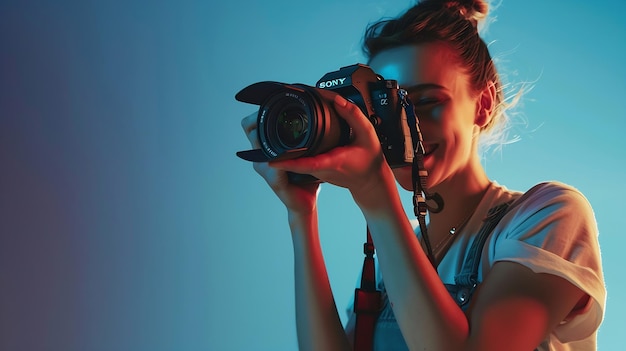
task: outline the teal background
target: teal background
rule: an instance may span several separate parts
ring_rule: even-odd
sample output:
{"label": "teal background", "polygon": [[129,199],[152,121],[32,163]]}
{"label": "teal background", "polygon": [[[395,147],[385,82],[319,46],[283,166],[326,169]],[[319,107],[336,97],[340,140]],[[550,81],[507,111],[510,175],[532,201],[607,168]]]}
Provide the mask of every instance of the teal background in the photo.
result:
{"label": "teal background", "polygon": [[[364,60],[360,50],[360,38],[366,23],[401,12],[411,1],[199,1],[84,1],[4,0],[0,2],[0,350],[134,350],[296,350],[291,243],[284,208],[249,164],[235,157],[235,152],[249,147],[239,121],[255,107],[234,101],[234,93],[252,82],[267,80],[312,84],[325,73]],[[618,0],[584,1],[505,0],[491,13],[496,19],[485,34],[501,71],[511,84],[532,83],[516,111],[511,132],[522,140],[485,155],[485,165],[492,179],[521,191],[542,180],[561,180],[584,191],[595,210],[599,226],[608,295],[606,317],[599,334],[599,350],[618,350],[623,343],[623,319],[626,314],[623,247],[624,187],[626,72],[624,3]],[[321,235],[331,282],[340,309],[346,309],[362,261],[363,218],[346,191],[324,184],[319,198]]]}

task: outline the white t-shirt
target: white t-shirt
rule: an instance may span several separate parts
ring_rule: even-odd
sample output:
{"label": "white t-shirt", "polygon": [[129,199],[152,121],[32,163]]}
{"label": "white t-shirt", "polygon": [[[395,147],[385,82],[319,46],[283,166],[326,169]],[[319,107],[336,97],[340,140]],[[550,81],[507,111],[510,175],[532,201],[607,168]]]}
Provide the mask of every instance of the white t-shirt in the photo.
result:
{"label": "white t-shirt", "polygon": [[[589,203],[579,191],[567,185],[555,182],[541,183],[529,190],[522,200],[517,202],[501,220],[487,239],[483,251],[478,273],[480,283],[497,261],[511,261],[525,266],[537,273],[545,273],[557,275],[572,283],[590,296],[587,305],[568,316],[536,350],[550,350],[596,350],[596,332],[602,320],[606,297],[606,291],[603,279],[597,227],[593,211]],[[459,273],[474,239],[481,227],[483,218],[490,208],[520,196],[520,192],[514,192],[494,183],[485,195],[473,215],[453,243],[438,267],[440,277],[445,284],[454,284],[454,276]],[[383,334],[377,327],[375,345],[387,344],[387,340],[379,340],[395,333]],[[389,345],[399,345],[399,340],[388,340]],[[382,277],[377,268],[377,280],[382,284]],[[388,349],[402,349],[397,346]],[[378,345],[378,349],[387,349]],[[350,306],[349,313],[353,313]]]}

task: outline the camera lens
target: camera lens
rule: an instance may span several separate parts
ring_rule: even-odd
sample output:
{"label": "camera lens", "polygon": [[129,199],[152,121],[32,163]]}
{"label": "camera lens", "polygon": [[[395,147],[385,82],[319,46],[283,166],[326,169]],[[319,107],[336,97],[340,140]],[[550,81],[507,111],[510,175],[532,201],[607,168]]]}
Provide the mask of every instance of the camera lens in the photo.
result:
{"label": "camera lens", "polygon": [[306,113],[298,106],[288,106],[278,113],[278,116],[276,126],[276,134],[280,143],[287,149],[298,148],[306,138],[309,128],[309,119]]}
{"label": "camera lens", "polygon": [[263,153],[270,159],[291,159],[306,156],[313,156],[327,151],[339,145],[345,144],[349,141],[350,130],[346,123],[337,115],[333,108],[333,100],[335,93],[302,85],[282,86],[274,91],[260,106],[258,117],[259,140]]}

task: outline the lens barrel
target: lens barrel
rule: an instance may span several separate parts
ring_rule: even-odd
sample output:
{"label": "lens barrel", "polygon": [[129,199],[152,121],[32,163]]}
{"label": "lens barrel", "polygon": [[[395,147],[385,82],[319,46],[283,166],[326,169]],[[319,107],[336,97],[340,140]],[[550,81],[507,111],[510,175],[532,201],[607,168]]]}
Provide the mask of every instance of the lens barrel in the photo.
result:
{"label": "lens barrel", "polygon": [[290,85],[270,96],[260,107],[258,120],[259,136],[263,151],[271,159],[287,159],[314,155],[325,152],[349,141],[349,129],[344,120],[339,117],[333,107],[333,92],[302,85]]}

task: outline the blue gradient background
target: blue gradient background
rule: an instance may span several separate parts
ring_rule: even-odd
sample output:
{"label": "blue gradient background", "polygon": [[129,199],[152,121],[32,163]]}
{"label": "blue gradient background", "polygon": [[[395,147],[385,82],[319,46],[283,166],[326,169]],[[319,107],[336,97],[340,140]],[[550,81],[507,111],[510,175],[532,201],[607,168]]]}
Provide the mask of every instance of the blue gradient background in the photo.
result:
{"label": "blue gradient background", "polygon": [[[0,2],[0,350],[296,350],[291,246],[284,208],[247,163],[236,158],[234,152],[249,147],[239,123],[255,107],[236,102],[233,97],[240,88],[262,79],[312,84],[324,73],[362,60],[360,41],[364,25],[383,16],[394,16],[411,1],[229,1],[5,1]],[[505,1],[492,13],[497,19],[485,34],[501,70],[512,83],[533,82],[535,88],[526,94],[512,129],[522,140],[486,157],[485,165],[492,179],[520,191],[542,180],[560,180],[582,189],[594,207],[598,218],[609,297],[605,321],[600,331],[599,350],[618,350],[623,343],[623,318],[626,314],[623,223],[626,71],[624,3],[620,1]],[[324,185],[320,195],[321,235],[331,281],[340,309],[344,309],[353,289],[362,257],[364,219],[345,190]]]}

